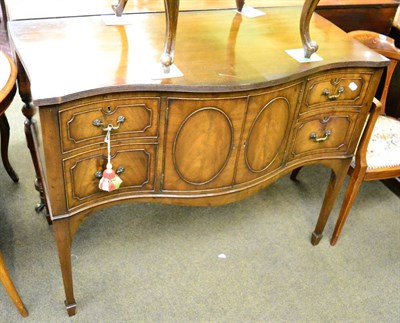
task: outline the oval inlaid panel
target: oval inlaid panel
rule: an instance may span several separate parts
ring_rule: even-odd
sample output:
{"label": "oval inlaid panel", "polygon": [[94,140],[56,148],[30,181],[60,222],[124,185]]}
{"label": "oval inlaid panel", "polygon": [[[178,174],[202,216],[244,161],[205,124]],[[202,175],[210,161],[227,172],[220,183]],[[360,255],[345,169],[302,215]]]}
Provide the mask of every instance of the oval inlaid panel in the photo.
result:
{"label": "oval inlaid panel", "polygon": [[212,107],[207,107],[194,112],[185,119],[178,129],[173,148],[173,157],[175,168],[182,180],[194,185],[201,185],[210,182],[220,174],[228,162],[231,151],[233,136],[233,127],[229,118],[223,111]]}
{"label": "oval inlaid panel", "polygon": [[289,103],[286,98],[281,97],[273,100],[264,107],[259,113],[255,119],[250,130],[245,152],[245,157],[246,163],[250,170],[254,172],[261,172],[268,168],[277,156],[280,150],[287,128],[289,117]]}

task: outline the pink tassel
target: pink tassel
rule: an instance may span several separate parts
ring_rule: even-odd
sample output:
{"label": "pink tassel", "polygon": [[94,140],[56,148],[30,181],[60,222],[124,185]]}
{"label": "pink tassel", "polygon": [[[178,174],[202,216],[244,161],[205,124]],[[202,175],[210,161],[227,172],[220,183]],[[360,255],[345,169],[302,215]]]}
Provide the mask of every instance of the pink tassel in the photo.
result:
{"label": "pink tassel", "polygon": [[99,188],[104,191],[110,192],[119,188],[122,182],[121,178],[117,175],[113,169],[112,169],[110,164],[107,164],[107,169],[103,171],[103,174],[101,179],[100,180],[99,184]]}
{"label": "pink tassel", "polygon": [[108,154],[107,158],[108,162],[106,168],[107,169],[103,171],[102,177],[100,180],[99,185],[99,189],[104,190],[102,191],[110,192],[115,190],[119,188],[122,182],[121,178],[118,176],[112,168],[111,159],[111,150],[110,143],[111,130],[113,129],[112,125],[110,125],[105,129],[103,130],[107,131],[107,133],[104,142],[107,142]]}

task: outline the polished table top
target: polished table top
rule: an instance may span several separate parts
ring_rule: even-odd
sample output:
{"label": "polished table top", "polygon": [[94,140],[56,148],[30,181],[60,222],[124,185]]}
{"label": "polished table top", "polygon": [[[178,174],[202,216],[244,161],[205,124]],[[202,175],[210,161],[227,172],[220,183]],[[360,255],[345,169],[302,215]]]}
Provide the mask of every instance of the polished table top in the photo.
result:
{"label": "polished table top", "polygon": [[[320,45],[318,53],[324,60],[310,63],[300,63],[288,55],[284,50],[302,48],[298,27],[302,7],[287,7],[262,9],[268,14],[255,18],[248,18],[230,11],[180,12],[175,53],[175,63],[185,76],[160,80],[153,78],[151,68],[158,68],[165,32],[165,15],[161,13],[131,15],[131,24],[123,26],[106,26],[101,16],[50,19],[10,22],[10,33],[16,49],[30,79],[33,99],[36,104],[54,104],[82,97],[91,92],[97,94],[128,90],[214,92],[242,90],[279,84],[315,72],[320,68],[343,66],[343,60],[350,66],[356,62],[359,66],[374,64],[386,64],[381,57],[349,38],[345,33],[315,13],[310,24],[311,35]],[[261,37],[269,41],[253,41]],[[286,30],[286,33],[277,33],[276,30]]]}
{"label": "polished table top", "polygon": [[[6,0],[7,7],[10,20],[51,17],[63,17],[92,15],[109,14],[113,14],[111,7],[111,0],[44,0],[35,0],[33,5],[33,0]],[[184,0],[180,2],[180,11],[204,10],[217,9],[232,9],[236,8],[236,2],[233,0]],[[357,6],[361,5],[366,6],[371,5],[390,6],[399,4],[400,0],[321,0],[318,6],[323,7]],[[128,0],[124,13],[150,12],[157,12],[164,11],[164,0]],[[274,7],[301,6],[304,4],[304,0],[246,0],[246,6],[257,7]]]}

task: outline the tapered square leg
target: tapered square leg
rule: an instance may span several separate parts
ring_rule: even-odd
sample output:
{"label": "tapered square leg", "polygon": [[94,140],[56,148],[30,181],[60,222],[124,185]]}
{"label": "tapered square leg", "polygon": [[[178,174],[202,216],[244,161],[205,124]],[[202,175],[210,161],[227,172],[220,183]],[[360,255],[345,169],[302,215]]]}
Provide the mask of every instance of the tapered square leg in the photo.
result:
{"label": "tapered square leg", "polygon": [[65,218],[53,222],[56,238],[61,269],[64,288],[66,297],[65,304],[67,311],[68,315],[72,316],[76,314],[76,303],[74,298],[73,287],[72,270],[71,255],[72,235],[70,225],[70,218]]}

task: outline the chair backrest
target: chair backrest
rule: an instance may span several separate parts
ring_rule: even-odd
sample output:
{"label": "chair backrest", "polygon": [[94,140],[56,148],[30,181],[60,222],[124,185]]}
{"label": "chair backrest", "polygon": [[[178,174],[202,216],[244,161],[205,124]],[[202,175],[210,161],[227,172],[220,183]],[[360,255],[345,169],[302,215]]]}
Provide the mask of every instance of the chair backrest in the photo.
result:
{"label": "chair backrest", "polygon": [[7,19],[8,21],[7,13],[5,5],[5,1],[4,0],[0,0],[0,5],[2,14],[0,18],[1,22],[2,23],[4,28],[7,30]]}
{"label": "chair backrest", "polygon": [[11,54],[11,52],[8,35],[7,29],[7,25],[8,17],[5,5],[4,0],[0,0],[1,13],[0,20],[0,50],[8,54]]}
{"label": "chair backrest", "polygon": [[348,33],[351,37],[359,41],[371,49],[386,57],[390,59],[390,63],[387,69],[381,96],[379,99],[382,104],[382,108],[381,113],[384,114],[385,110],[386,102],[390,84],[392,79],[393,73],[397,65],[400,60],[400,49],[396,47],[393,39],[389,37],[375,32],[363,30],[356,30]]}

